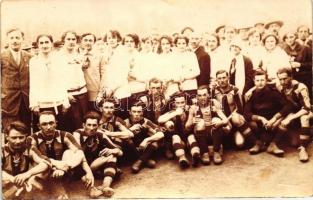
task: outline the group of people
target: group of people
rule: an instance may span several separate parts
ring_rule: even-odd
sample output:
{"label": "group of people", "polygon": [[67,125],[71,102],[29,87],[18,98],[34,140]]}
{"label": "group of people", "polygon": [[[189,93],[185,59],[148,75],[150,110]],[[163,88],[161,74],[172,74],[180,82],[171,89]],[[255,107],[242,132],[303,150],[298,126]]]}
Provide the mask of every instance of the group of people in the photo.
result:
{"label": "group of people", "polygon": [[[176,159],[181,169],[185,169],[191,166],[208,165],[212,162],[217,165],[223,163],[223,148],[225,143],[233,143],[239,148],[247,147],[250,154],[255,154],[265,151],[277,156],[284,156],[284,150],[279,146],[282,140],[288,138],[291,144],[299,149],[299,160],[305,162],[310,159],[306,147],[311,141],[311,125],[313,117],[311,104],[312,92],[312,36],[308,27],[299,25],[296,32],[289,32],[280,37],[281,20],[266,24],[258,23],[253,27],[238,29],[232,26],[219,26],[214,34],[209,33],[199,34],[189,27],[182,29],[181,34],[163,35],[155,34],[141,38],[135,34],[126,34],[123,38],[117,30],[109,30],[102,39],[91,33],[86,33],[79,36],[73,31],[68,31],[63,34],[60,42],[54,42],[52,36],[47,34],[38,35],[34,47],[28,52],[22,50],[24,34],[20,29],[10,29],[7,33],[7,48],[1,53],[2,103],[2,129],[5,135],[2,151],[3,189],[5,197],[21,197],[34,189],[42,189],[49,183],[59,199],[66,199],[68,196],[62,184],[66,180],[81,179],[93,199],[100,196],[110,197],[115,193],[110,184],[122,173],[118,166],[124,159],[133,162],[131,168],[133,173],[137,173],[144,167],[154,168],[156,165],[155,154],[161,150],[168,159]],[[99,186],[95,185],[94,177],[103,177],[103,183]]]}

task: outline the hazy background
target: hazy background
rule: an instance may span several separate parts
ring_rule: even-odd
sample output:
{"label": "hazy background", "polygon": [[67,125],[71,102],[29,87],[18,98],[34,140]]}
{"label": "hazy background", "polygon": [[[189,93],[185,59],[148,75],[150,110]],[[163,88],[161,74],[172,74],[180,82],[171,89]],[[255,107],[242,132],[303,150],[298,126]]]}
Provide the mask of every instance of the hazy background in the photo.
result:
{"label": "hazy background", "polygon": [[80,34],[84,32],[92,32],[98,36],[103,36],[106,30],[111,29],[117,29],[123,34],[131,32],[137,33],[141,36],[145,35],[157,29],[161,33],[170,33],[179,32],[184,26],[190,26],[199,31],[204,32],[206,31],[213,32],[217,26],[224,24],[231,24],[238,27],[251,26],[258,22],[268,22],[274,20],[282,20],[285,24],[282,31],[291,30],[295,30],[298,25],[303,24],[312,26],[312,5],[311,0],[95,0],[91,1],[83,0],[3,0],[1,4],[1,45],[3,48],[6,30],[13,27],[20,27],[25,33],[25,37],[26,41],[34,41],[37,34],[45,33],[51,33],[57,41],[63,32],[70,29],[76,31]]}

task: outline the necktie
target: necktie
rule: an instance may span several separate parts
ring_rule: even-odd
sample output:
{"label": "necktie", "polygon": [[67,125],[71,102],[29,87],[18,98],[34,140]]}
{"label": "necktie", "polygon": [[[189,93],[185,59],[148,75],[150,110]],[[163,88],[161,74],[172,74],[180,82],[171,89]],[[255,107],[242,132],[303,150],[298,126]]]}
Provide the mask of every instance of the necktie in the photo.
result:
{"label": "necktie", "polygon": [[236,60],[235,58],[233,59],[232,60],[230,67],[229,73],[230,77],[230,84],[235,85],[235,76],[236,70],[235,66],[236,64]]}

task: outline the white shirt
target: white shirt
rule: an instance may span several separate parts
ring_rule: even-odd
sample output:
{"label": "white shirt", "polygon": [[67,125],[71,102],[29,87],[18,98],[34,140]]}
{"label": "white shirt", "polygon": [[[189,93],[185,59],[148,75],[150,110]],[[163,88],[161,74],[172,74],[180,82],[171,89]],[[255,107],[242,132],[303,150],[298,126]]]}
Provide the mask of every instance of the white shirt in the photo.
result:
{"label": "white shirt", "polygon": [[43,57],[39,56],[32,57],[29,62],[30,88],[29,96],[30,106],[31,107],[39,106],[40,108],[53,107],[58,106],[62,104],[68,107],[69,105],[67,89],[65,82],[64,74],[63,70],[60,65],[57,64],[57,59],[52,52],[48,59],[44,59]]}
{"label": "white shirt", "polygon": [[291,66],[289,62],[290,58],[285,51],[278,46],[276,46],[276,48],[270,52],[268,51],[266,51],[262,58],[263,65],[262,69],[267,71],[268,77],[270,79],[275,79],[277,78],[277,74],[276,74],[278,70],[279,69],[283,67],[287,67],[291,68]]}
{"label": "white shirt", "polygon": [[60,51],[56,53],[57,61],[58,59],[58,64],[61,66],[64,73],[64,80],[66,80],[68,90],[75,90],[81,88],[83,88],[82,89],[76,92],[71,92],[72,95],[76,95],[81,94],[87,92],[86,86],[86,82],[84,76],[84,74],[82,68],[82,64],[83,59],[81,55],[80,55],[76,52],[71,53],[71,54],[67,53],[64,49],[61,49]]}
{"label": "white shirt", "polygon": [[188,79],[182,82],[181,85],[182,90],[193,90],[198,88],[196,77],[200,74],[200,71],[198,61],[195,53],[193,52],[186,51],[182,53],[178,52],[175,55],[175,56],[180,68],[181,69],[175,73],[181,73],[180,78],[181,80],[186,79]]}

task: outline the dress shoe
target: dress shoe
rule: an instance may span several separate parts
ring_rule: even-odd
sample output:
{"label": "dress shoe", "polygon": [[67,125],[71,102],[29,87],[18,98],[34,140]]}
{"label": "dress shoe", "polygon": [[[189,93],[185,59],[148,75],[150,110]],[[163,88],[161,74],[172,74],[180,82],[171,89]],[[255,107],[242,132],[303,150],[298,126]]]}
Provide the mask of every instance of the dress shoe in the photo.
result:
{"label": "dress shoe", "polygon": [[209,165],[210,163],[210,158],[209,153],[205,153],[201,156],[201,160],[204,165]]}
{"label": "dress shoe", "polygon": [[284,151],[278,147],[277,146],[273,141],[268,147],[267,150],[268,153],[271,153],[279,157],[282,157],[284,155]]}
{"label": "dress shoe", "polygon": [[197,167],[199,165],[200,161],[200,154],[198,153],[194,153],[192,156],[192,165],[193,167]]}
{"label": "dress shoe", "polygon": [[213,158],[214,164],[219,165],[217,164],[221,164],[223,161],[222,157],[219,152],[214,151]]}
{"label": "dress shoe", "polygon": [[299,160],[302,162],[307,162],[309,159],[308,153],[306,151],[305,147],[301,146],[297,149],[301,150],[299,152]]}
{"label": "dress shoe", "polygon": [[189,167],[189,162],[185,156],[185,155],[181,156],[179,158],[179,164],[182,169],[185,169]]}
{"label": "dress shoe", "polygon": [[155,168],[156,166],[156,161],[152,159],[148,159],[146,163],[146,166],[150,168]]}
{"label": "dress shoe", "polygon": [[165,151],[165,157],[169,160],[170,160],[174,159],[174,155],[172,151],[168,149]]}
{"label": "dress shoe", "polygon": [[255,145],[251,148],[250,147],[249,152],[251,155],[258,154],[260,152],[262,147],[261,148],[262,145],[260,141],[257,141]]}
{"label": "dress shoe", "polygon": [[137,173],[141,170],[143,162],[141,160],[137,160],[132,166],[132,171],[133,173]]}
{"label": "dress shoe", "polygon": [[97,188],[93,186],[93,187],[90,188],[89,195],[91,198],[96,198],[102,195],[103,193],[103,191],[102,190]]}

